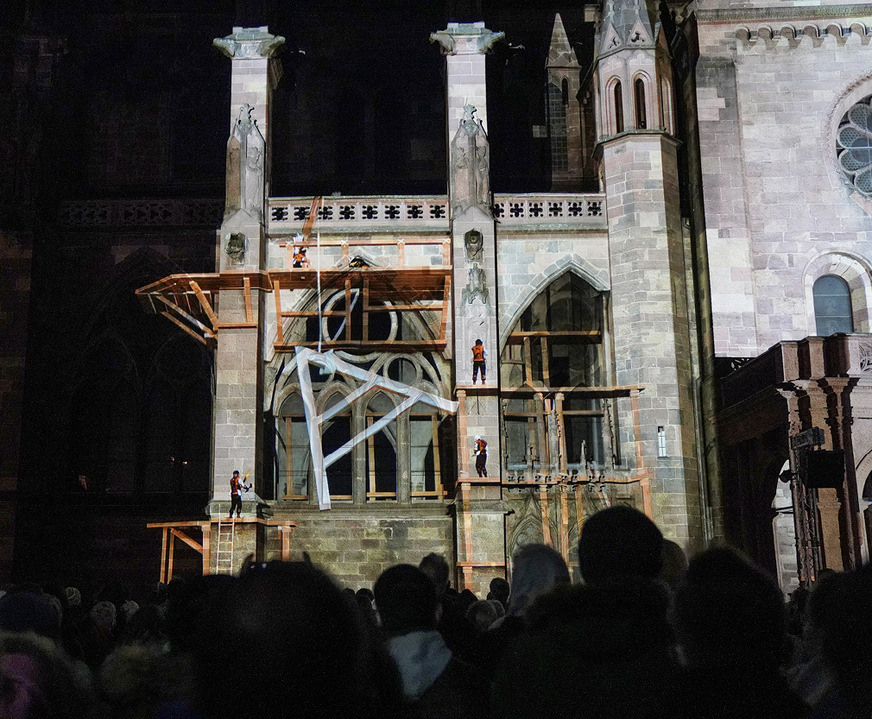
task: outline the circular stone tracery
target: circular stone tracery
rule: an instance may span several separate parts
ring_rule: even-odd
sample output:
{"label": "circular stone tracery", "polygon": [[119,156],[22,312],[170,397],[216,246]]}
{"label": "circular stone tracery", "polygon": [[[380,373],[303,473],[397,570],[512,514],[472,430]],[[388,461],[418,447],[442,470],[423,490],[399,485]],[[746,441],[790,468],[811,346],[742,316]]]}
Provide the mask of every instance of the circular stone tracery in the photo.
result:
{"label": "circular stone tracery", "polygon": [[857,191],[867,197],[872,197],[872,96],[869,96],[850,108],[843,118],[837,132],[837,154],[840,167],[846,179]]}

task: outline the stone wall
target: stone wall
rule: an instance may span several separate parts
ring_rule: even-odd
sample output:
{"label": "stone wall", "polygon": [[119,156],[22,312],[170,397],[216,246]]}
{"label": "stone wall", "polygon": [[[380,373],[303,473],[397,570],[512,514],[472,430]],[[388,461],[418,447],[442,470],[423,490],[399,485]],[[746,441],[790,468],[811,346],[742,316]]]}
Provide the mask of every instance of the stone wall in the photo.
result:
{"label": "stone wall", "polygon": [[[835,130],[848,107],[872,93],[872,45],[860,30],[870,24],[870,17],[833,17],[838,8],[810,8],[788,21],[781,11],[701,15],[697,95],[708,245],[711,261],[712,297],[717,355],[754,356],[780,340],[801,338],[816,332],[810,299],[811,283],[847,257],[858,258],[862,266],[869,268],[868,240],[872,237],[871,203],[855,195],[841,178],[836,163]],[[851,298],[869,308],[870,297],[867,289]],[[869,331],[868,314],[864,314],[856,331]],[[828,255],[834,259],[821,268],[815,260]]]}
{"label": "stone wall", "polygon": [[[356,589],[370,587],[385,569],[400,563],[418,564],[425,555],[434,552],[445,555],[450,567],[455,565],[454,520],[445,504],[440,502],[426,505],[391,506],[374,503],[359,507],[335,503],[332,510],[321,512],[315,506],[302,504],[284,504],[277,508],[275,519],[290,519],[299,525],[290,539],[291,560],[302,560],[305,551],[314,563],[329,571],[341,586]],[[275,530],[268,529],[265,559],[279,558],[279,548]],[[451,576],[452,586],[457,587],[457,577]]]}

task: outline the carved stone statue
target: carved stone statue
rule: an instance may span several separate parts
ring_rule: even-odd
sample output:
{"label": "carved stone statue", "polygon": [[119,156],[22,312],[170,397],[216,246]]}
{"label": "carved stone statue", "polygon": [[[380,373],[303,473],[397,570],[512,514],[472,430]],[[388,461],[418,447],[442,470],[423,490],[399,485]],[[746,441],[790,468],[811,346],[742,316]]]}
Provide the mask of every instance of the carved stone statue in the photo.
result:
{"label": "carved stone statue", "polygon": [[227,146],[226,165],[226,191],[225,218],[242,208],[257,220],[262,220],[264,201],[264,174],[265,142],[256,122],[251,116],[253,107],[247,104],[240,108],[240,112]]}
{"label": "carved stone statue", "polygon": [[483,234],[477,230],[470,230],[464,234],[464,242],[466,253],[466,259],[469,261],[479,262],[483,261]]}
{"label": "carved stone statue", "polygon": [[241,233],[230,233],[225,244],[225,251],[232,261],[239,263],[243,262],[247,243],[245,234]]}
{"label": "carved stone statue", "polygon": [[473,265],[469,270],[469,280],[467,286],[462,289],[462,302],[472,304],[477,296],[483,304],[487,304],[488,296],[488,290],[485,271],[477,265]]}
{"label": "carved stone statue", "polygon": [[480,120],[474,117],[475,107],[467,104],[464,109],[465,114],[451,144],[451,202],[452,212],[456,215],[461,214],[474,205],[482,210],[486,215],[491,216],[491,196],[489,182],[489,144]]}

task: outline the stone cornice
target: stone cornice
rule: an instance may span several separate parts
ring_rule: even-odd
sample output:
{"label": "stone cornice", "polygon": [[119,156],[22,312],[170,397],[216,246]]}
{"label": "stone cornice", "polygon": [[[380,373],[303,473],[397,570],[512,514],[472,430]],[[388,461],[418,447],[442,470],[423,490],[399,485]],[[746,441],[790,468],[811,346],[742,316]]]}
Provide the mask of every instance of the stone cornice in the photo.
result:
{"label": "stone cornice", "polygon": [[800,6],[759,8],[724,9],[697,9],[694,13],[701,23],[727,23],[760,22],[770,20],[793,22],[801,20],[810,20],[848,18],[872,17],[869,4],[862,3],[854,5]]}

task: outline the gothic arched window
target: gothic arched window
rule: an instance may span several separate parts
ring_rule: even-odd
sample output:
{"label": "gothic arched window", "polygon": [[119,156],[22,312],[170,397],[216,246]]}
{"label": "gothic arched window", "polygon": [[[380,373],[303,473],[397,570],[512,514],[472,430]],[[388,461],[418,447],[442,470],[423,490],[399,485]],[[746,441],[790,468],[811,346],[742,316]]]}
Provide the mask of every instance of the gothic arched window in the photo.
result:
{"label": "gothic arched window", "polygon": [[623,132],[624,128],[623,103],[622,92],[622,84],[619,82],[615,82],[613,93],[614,101],[614,108],[615,134]]}
{"label": "gothic arched window", "polygon": [[549,423],[559,422],[562,428],[557,434],[563,438],[559,450],[570,469],[582,469],[587,461],[602,463],[608,455],[603,432],[608,400],[598,397],[595,389],[607,384],[603,350],[606,307],[606,294],[597,290],[576,274],[568,272],[556,279],[534,298],[515,323],[502,352],[500,366],[502,386],[510,391],[502,406],[506,440],[504,457],[508,473],[532,474],[553,463],[553,448],[547,439],[555,434]]}
{"label": "gothic arched window", "polygon": [[835,333],[850,333],[854,331],[853,327],[852,310],[849,285],[845,280],[835,275],[824,275],[815,281],[812,289],[816,324],[816,333],[820,336],[828,336]]}
{"label": "gothic arched window", "polygon": [[647,129],[646,99],[645,84],[641,78],[637,78],[634,83],[635,119],[635,124],[637,129]]}

